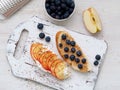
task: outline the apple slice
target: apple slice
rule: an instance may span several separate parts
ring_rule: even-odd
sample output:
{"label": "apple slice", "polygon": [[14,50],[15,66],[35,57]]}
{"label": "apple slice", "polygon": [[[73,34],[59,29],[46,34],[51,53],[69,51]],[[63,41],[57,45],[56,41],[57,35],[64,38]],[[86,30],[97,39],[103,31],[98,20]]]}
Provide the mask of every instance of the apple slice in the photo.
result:
{"label": "apple slice", "polygon": [[102,27],[100,19],[98,14],[96,10],[92,7],[90,8],[89,8],[83,12],[83,17],[84,23],[88,31],[92,33],[95,33],[102,30]]}
{"label": "apple slice", "polygon": [[34,43],[36,44],[32,44],[30,50],[31,58],[32,56],[33,60],[34,60],[38,59],[36,58],[36,54],[39,52],[39,48],[42,48],[42,44]]}
{"label": "apple slice", "polygon": [[51,69],[51,74],[54,76],[56,76],[55,71],[54,71],[57,64],[63,61],[59,60],[58,58],[57,60],[53,60],[55,61],[51,64],[50,71]]}
{"label": "apple slice", "polygon": [[48,57],[52,55],[52,52],[47,52],[43,57],[41,64],[42,64],[43,68],[50,71],[50,69],[48,67],[47,61]]}
{"label": "apple slice", "polygon": [[63,80],[65,78],[65,74],[63,73],[66,71],[64,71],[66,67],[66,66],[65,62],[61,61],[63,62],[57,64],[54,71],[56,75],[57,78],[61,80]]}
{"label": "apple slice", "polygon": [[49,69],[50,69],[53,62],[57,59],[57,55],[55,54],[53,55],[52,55],[48,62],[48,65]]}

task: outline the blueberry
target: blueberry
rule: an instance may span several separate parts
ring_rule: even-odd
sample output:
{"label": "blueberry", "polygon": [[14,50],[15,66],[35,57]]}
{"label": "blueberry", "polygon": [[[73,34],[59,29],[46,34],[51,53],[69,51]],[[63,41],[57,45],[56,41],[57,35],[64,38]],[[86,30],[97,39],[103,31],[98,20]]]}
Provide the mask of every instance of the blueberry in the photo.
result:
{"label": "blueberry", "polygon": [[63,13],[59,11],[57,14],[60,15]]}
{"label": "blueberry", "polygon": [[83,68],[83,65],[82,64],[78,64],[78,68],[81,69]]}
{"label": "blueberry", "polygon": [[71,46],[75,46],[76,44],[76,42],[75,41],[71,41]]}
{"label": "blueberry", "polygon": [[66,59],[70,58],[69,57],[68,54],[65,54],[64,57]]}
{"label": "blueberry", "polygon": [[64,18],[68,18],[70,14],[68,13],[70,12],[66,12],[64,15]]}
{"label": "blueberry", "polygon": [[55,15],[57,14],[53,13],[50,15],[54,18],[57,16]]}
{"label": "blueberry", "polygon": [[50,5],[47,3],[45,5],[46,8],[49,8]]}
{"label": "blueberry", "polygon": [[56,19],[60,19],[60,16],[58,15],[55,16]]}
{"label": "blueberry", "polygon": [[62,9],[65,9],[66,8],[66,4],[62,3],[61,6]]}
{"label": "blueberry", "polygon": [[55,3],[51,3],[50,6],[55,6]]}
{"label": "blueberry", "polygon": [[51,14],[51,10],[49,8],[47,9],[46,9],[48,14]]}
{"label": "blueberry", "polygon": [[73,61],[75,58],[75,56],[73,55],[70,56],[71,61]]}
{"label": "blueberry", "polygon": [[74,9],[72,8],[69,9],[69,14],[71,14],[72,13]]}
{"label": "blueberry", "polygon": [[66,0],[66,4],[69,5],[71,5],[73,2],[73,0]]}
{"label": "blueberry", "polygon": [[66,40],[66,44],[70,45],[71,41],[70,43],[70,40]]}
{"label": "blueberry", "polygon": [[61,3],[61,1],[59,0],[55,0],[55,4],[58,5],[62,4]]}
{"label": "blueberry", "polygon": [[95,58],[96,60],[100,60],[101,58],[101,56],[100,55],[96,55]]}
{"label": "blueberry", "polygon": [[75,4],[73,3],[69,6],[72,8],[76,7],[75,6]]}
{"label": "blueberry", "polygon": [[74,53],[75,53],[76,49],[75,48],[71,48],[71,52]]}
{"label": "blueberry", "polygon": [[45,38],[46,42],[50,42],[51,40],[50,36],[48,36]]}
{"label": "blueberry", "polygon": [[65,0],[61,0],[62,3],[65,3]]}
{"label": "blueberry", "polygon": [[77,57],[78,56],[81,56],[82,54],[82,52],[80,50],[76,52]]}
{"label": "blueberry", "polygon": [[57,8],[58,11],[62,9],[61,8],[59,5]]}
{"label": "blueberry", "polygon": [[62,36],[62,40],[65,40],[66,39],[66,35],[64,33]]}
{"label": "blueberry", "polygon": [[86,59],[84,57],[82,60],[83,65],[84,64],[86,63]]}
{"label": "blueberry", "polygon": [[67,48],[66,46],[64,49],[65,52],[68,52],[69,50],[68,46]]}
{"label": "blueberry", "polygon": [[59,46],[61,49],[63,47],[62,43],[60,43]]}
{"label": "blueberry", "polygon": [[39,36],[42,40],[45,36],[45,34],[44,33],[40,33]]}
{"label": "blueberry", "polygon": [[51,7],[50,5],[50,9],[53,11],[57,10],[56,9],[56,7],[52,5]]}
{"label": "blueberry", "polygon": [[96,66],[100,63],[97,61],[95,61],[94,64]]}
{"label": "blueberry", "polygon": [[80,59],[79,58],[75,58],[75,62],[78,63],[80,62]]}
{"label": "blueberry", "polygon": [[44,26],[42,23],[38,23],[37,28],[42,30]]}

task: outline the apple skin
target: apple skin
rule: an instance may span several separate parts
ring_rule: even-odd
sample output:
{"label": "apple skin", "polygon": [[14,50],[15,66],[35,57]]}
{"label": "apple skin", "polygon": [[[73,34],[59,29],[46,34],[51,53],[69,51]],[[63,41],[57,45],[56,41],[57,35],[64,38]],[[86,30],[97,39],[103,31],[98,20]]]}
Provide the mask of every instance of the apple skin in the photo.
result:
{"label": "apple skin", "polygon": [[102,27],[100,18],[96,10],[92,7],[89,8],[83,12],[83,18],[84,24],[87,29],[90,33],[96,33],[102,30]]}

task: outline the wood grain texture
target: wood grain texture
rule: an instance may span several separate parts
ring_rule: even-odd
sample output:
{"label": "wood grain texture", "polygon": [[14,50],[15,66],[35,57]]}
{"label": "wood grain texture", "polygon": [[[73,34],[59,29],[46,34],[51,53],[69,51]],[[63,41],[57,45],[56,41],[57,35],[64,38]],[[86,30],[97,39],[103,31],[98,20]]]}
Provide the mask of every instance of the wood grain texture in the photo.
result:
{"label": "wood grain texture", "polygon": [[88,33],[83,24],[82,17],[82,11],[86,9],[91,6],[95,7],[97,10],[101,18],[103,26],[103,30],[102,32],[92,36],[95,36],[93,37],[105,39],[108,43],[109,46],[107,55],[106,56],[104,63],[101,70],[95,90],[119,90],[120,86],[120,74],[119,70],[120,66],[120,58],[119,60],[120,54],[120,48],[119,50],[120,44],[120,39],[119,41],[120,36],[120,32],[119,28],[120,22],[120,4],[119,6],[120,1],[118,0],[75,0],[76,2],[76,10],[73,16],[68,20],[62,23],[53,21],[48,18],[44,12],[43,5],[44,7],[44,0],[33,0],[18,12],[10,18],[4,21],[0,22],[0,90],[44,90],[53,90],[49,88],[33,82],[23,80],[13,77],[10,71],[10,67],[9,66],[5,55],[6,51],[6,43],[10,33],[11,33],[16,26],[17,25],[23,21],[27,20],[28,19],[34,15],[38,15],[43,17],[44,18],[49,20],[58,25],[60,25],[64,26],[69,29],[83,33],[88,35],[92,35],[89,33]]}

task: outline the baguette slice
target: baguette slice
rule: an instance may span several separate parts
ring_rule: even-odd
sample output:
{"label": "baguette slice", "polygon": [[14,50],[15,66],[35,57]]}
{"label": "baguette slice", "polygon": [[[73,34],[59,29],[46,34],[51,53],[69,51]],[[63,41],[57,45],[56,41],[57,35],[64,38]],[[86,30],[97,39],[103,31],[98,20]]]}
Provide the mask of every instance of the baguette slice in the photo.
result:
{"label": "baguette slice", "polygon": [[[88,61],[88,60],[85,55],[82,51],[82,50],[79,46],[78,44],[74,44],[76,45],[74,46],[71,45],[71,41],[75,41],[74,40],[70,34],[68,32],[64,31],[59,31],[58,33],[57,31],[56,38],[56,44],[58,51],[63,58],[68,64],[72,66],[72,68],[78,71],[82,72],[86,72],[90,71],[90,67]],[[64,48],[67,47],[69,48],[69,51],[67,52],[64,51]],[[75,48],[77,50],[73,53],[72,51],[71,53],[71,48]],[[79,56],[75,53],[78,51],[80,51],[82,54]],[[76,58],[73,60],[71,60],[70,57],[72,55],[76,56],[74,57]],[[63,40],[62,37],[62,35],[65,35],[66,37],[67,38]],[[70,40],[70,44],[68,44],[67,45],[66,40]],[[80,61],[78,62],[77,63],[75,59],[77,58],[79,58]],[[67,58],[63,55],[67,54],[68,56],[68,58]],[[83,60],[84,59],[86,60]]]}
{"label": "baguette slice", "polygon": [[[32,58],[35,62],[38,67],[40,67],[40,69],[46,72],[49,72],[50,73],[55,77],[60,80],[62,80],[66,79],[70,76],[70,72],[68,68],[68,65],[65,63],[66,62],[58,58],[56,54],[55,54],[50,50],[47,48],[45,48],[43,44],[39,43],[34,43],[31,45],[30,52]],[[64,65],[64,69],[63,67]]]}

